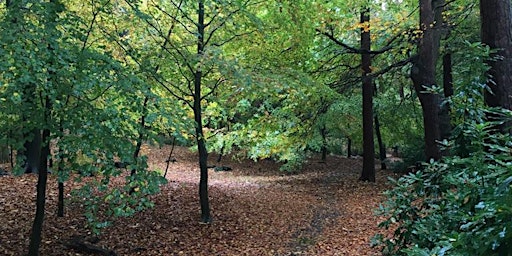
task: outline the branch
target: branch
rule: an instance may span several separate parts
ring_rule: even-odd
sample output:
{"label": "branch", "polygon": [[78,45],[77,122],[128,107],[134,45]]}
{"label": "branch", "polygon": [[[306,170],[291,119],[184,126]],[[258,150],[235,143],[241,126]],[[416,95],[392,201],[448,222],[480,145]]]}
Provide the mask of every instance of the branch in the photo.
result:
{"label": "branch", "polygon": [[357,48],[350,46],[346,44],[334,37],[333,33],[328,33],[319,29],[315,29],[317,32],[327,37],[336,44],[348,50],[349,53],[362,54],[381,54],[386,52],[392,49],[391,45],[390,47],[389,45],[381,49],[377,50],[370,50],[370,51]]}
{"label": "branch", "polygon": [[[193,24],[194,24],[195,27],[199,26],[198,25],[195,21],[188,16],[188,13],[187,13],[181,8],[182,7],[177,5],[173,2],[175,1],[170,1],[172,5],[177,8],[177,10],[181,13],[183,17]],[[195,34],[194,32],[193,34]]]}
{"label": "branch", "polygon": [[214,85],[210,92],[209,92],[201,97],[200,99],[203,100],[210,96],[211,95],[215,92],[219,85],[226,81],[224,78],[219,78]]}
{"label": "branch", "polygon": [[252,34],[258,31],[256,28],[255,30],[249,31],[244,33],[238,34],[233,35],[232,37],[224,41],[224,42],[212,44],[215,46],[219,47],[224,45],[230,42],[238,37],[240,37]]}
{"label": "branch", "polygon": [[373,72],[369,75],[372,76],[374,78],[384,74],[395,68],[403,67],[404,66],[412,62],[417,56],[418,55],[414,55],[406,59],[399,61],[388,66],[374,73]]}
{"label": "branch", "polygon": [[[175,22],[179,23],[187,32],[191,34],[195,34],[195,32],[189,29],[186,25],[186,24],[181,21],[182,20],[177,19],[177,15],[171,15],[157,4],[155,4],[155,8],[156,8],[167,16]],[[184,13],[181,7],[182,1],[177,5],[173,2],[175,1],[171,1],[174,6],[176,7],[177,11],[178,11],[182,13],[184,18],[196,25],[196,23],[186,15]]]}

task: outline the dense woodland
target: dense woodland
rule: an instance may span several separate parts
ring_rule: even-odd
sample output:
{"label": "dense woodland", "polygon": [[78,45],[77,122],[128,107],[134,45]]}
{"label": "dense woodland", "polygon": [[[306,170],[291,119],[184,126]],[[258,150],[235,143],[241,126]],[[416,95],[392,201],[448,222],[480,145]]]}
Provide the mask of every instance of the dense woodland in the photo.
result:
{"label": "dense woodland", "polygon": [[[151,169],[143,146],[187,147],[196,153],[198,185],[197,220],[204,224],[212,223],[208,176],[213,171],[228,171],[230,166],[212,166],[211,154],[231,159],[278,162],[283,175],[296,175],[317,153],[324,162],[331,156],[362,156],[359,183],[385,182],[376,180],[376,170],[388,170],[389,174],[400,173],[400,178],[389,178],[390,186],[377,212],[383,219],[379,226],[390,231],[375,235],[371,242],[384,255],[512,255],[512,13],[511,0],[384,0],[362,1],[256,0],[84,0],[52,0],[38,1],[4,0],[0,6],[0,57],[0,147],[5,166],[2,175],[37,175],[35,212],[27,251],[28,255],[39,255],[44,224],[49,173],[55,179],[59,193],[58,216],[65,215],[66,200],[80,201],[90,232],[98,234],[116,218],[124,218],[153,207],[170,164],[176,160],[169,155],[166,168]],[[86,181],[69,195],[64,194],[66,184],[76,180]],[[124,177],[125,183],[111,183],[117,177]],[[389,161],[390,154],[400,161]]]}

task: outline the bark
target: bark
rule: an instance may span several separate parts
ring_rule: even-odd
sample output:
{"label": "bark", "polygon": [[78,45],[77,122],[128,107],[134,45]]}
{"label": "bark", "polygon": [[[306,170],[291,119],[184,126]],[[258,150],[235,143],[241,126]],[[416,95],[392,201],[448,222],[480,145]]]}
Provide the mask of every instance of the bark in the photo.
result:
{"label": "bark", "polygon": [[327,130],[324,123],[322,128],[320,129],[320,133],[322,138],[321,159],[324,163],[326,161],[327,153],[328,153],[327,146]]}
{"label": "bark", "polygon": [[385,161],[386,159],[386,151],[385,146],[383,142],[380,130],[380,124],[379,120],[378,115],[379,114],[375,113],[374,118],[375,127],[375,131],[378,143],[379,149],[379,157],[381,164],[381,170],[386,170],[387,168]]}
{"label": "bark", "polygon": [[[44,220],[45,213],[46,191],[47,182],[48,166],[48,158],[50,154],[50,145],[49,141],[50,137],[50,129],[43,129],[42,139],[44,143],[41,151],[41,155],[37,186],[36,207],[36,211],[30,237],[29,249],[28,256],[35,256],[39,255],[39,250],[41,241],[41,237]],[[48,97],[46,100],[45,121],[48,123],[51,109],[50,101]]]}
{"label": "bark", "polygon": [[131,176],[134,176],[136,173],[136,168],[139,156],[143,141],[144,141],[144,136],[145,132],[144,132],[146,125],[146,120],[147,106],[149,99],[148,95],[147,97],[146,95],[143,102],[143,106],[141,119],[140,124],[140,128],[135,148],[134,152],[132,156],[133,162],[133,166],[131,172]]}
{"label": "bark", "polygon": [[[60,175],[62,175],[64,171],[63,169],[63,165],[61,164],[65,161],[61,158],[59,158],[60,164],[58,165],[57,174],[59,176],[58,181],[58,205],[57,216],[60,217],[64,217],[64,181],[61,180]],[[64,130],[63,126],[62,121],[59,124],[59,131],[62,137],[63,135],[64,137]],[[57,152],[57,155],[62,156],[63,152],[62,153],[61,148],[59,148]],[[50,165],[53,169],[53,160],[51,160],[51,165]]]}
{"label": "bark", "polygon": [[352,155],[352,141],[350,137],[347,137],[347,158],[350,158]]}
{"label": "bark", "polygon": [[58,207],[57,216],[60,217],[64,217],[64,182],[58,182]]}
{"label": "bark", "polygon": [[[203,74],[200,66],[198,67],[194,75],[194,92],[193,99],[194,97],[193,107],[194,117],[196,124],[196,139],[198,148],[200,173],[199,192],[201,211],[201,222],[205,223],[209,223],[212,221],[210,211],[208,193],[208,174],[207,161],[208,155],[205,143],[202,120],[201,93],[202,80]],[[204,28],[204,1],[200,0],[198,4],[198,21],[197,25],[198,33],[197,53],[200,57],[204,52],[204,37],[205,33]]]}
{"label": "bark", "polygon": [[435,13],[442,11],[443,0],[420,0],[420,25],[423,35],[418,44],[418,56],[413,61],[413,65],[411,69],[411,78],[413,82],[415,90],[421,103],[423,116],[425,149],[426,160],[432,159],[437,160],[441,158],[441,152],[437,142],[440,138],[439,122],[440,106],[442,99],[441,95],[425,91],[429,88],[432,88],[436,83],[436,64],[439,53],[441,31],[438,27],[442,25],[435,22],[436,16],[439,17],[441,13]]}
{"label": "bark", "polygon": [[[487,84],[493,93],[485,92],[485,103],[491,107],[499,107],[512,110],[512,23],[511,4],[510,0],[480,0],[481,32],[481,42],[498,51],[492,56],[496,58],[489,62],[490,68],[488,72],[490,79]],[[511,121],[498,127],[501,132],[505,132],[512,133]],[[491,115],[490,118],[496,118]]]}
{"label": "bark", "polygon": [[[40,162],[37,187],[36,206],[36,211],[30,237],[28,256],[38,256],[42,237],[42,231],[45,213],[46,193],[48,169],[48,162],[50,155],[50,132],[49,128],[44,128],[42,132],[42,147],[40,150]],[[49,95],[44,98],[44,107],[42,111],[43,117],[43,127],[49,127],[51,123],[52,103]],[[56,20],[58,15],[56,6],[48,6],[48,20],[45,20],[46,29],[52,32],[56,30]],[[49,67],[54,65],[54,49],[50,43],[47,47],[51,55],[47,63]],[[49,76],[48,82],[50,87],[56,84],[55,74],[50,68],[48,72]],[[50,0],[51,5],[55,5],[59,4],[57,0]],[[48,40],[52,37],[51,33],[48,34]]]}
{"label": "bark", "polygon": [[[362,76],[363,112],[363,169],[359,180],[366,181],[375,182],[375,152],[374,145],[373,122],[373,100],[374,88],[371,75],[371,55],[369,54],[371,46],[370,29],[361,28],[361,50],[366,53],[361,54],[361,61],[363,73]],[[370,9],[365,7],[361,13],[361,23],[369,23],[370,19]]]}
{"label": "bark", "polygon": [[174,137],[173,137],[171,149],[168,157],[166,161],[166,168],[163,177],[166,178],[170,163],[172,162],[176,162],[176,159],[172,158],[172,156],[175,146],[175,142],[176,138]]}
{"label": "bark", "polygon": [[[453,85],[452,68],[452,64],[451,55],[452,54],[448,53],[443,56],[443,87],[444,97],[447,98],[451,97],[453,94]],[[439,126],[440,130],[440,139],[442,140],[450,138],[452,128],[450,116],[451,109],[449,103],[446,101],[442,103],[440,110],[440,122]],[[443,155],[447,154],[443,151]]]}
{"label": "bark", "polygon": [[[40,164],[41,150],[41,131],[38,129],[34,129],[24,136],[26,137],[32,137],[23,144],[23,148],[20,152],[20,155],[24,156],[24,167],[25,173],[38,173],[38,169]],[[28,119],[31,117],[27,117],[24,119]],[[33,96],[28,96],[31,97]],[[28,103],[31,104],[33,103]]]}

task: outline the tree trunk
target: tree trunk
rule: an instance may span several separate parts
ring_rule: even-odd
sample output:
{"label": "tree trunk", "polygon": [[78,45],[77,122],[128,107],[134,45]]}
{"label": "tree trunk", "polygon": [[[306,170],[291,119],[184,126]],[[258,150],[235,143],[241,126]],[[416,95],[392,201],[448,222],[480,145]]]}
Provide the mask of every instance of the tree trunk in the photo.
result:
{"label": "tree trunk", "polygon": [[[29,249],[28,256],[35,256],[39,255],[39,250],[41,241],[41,237],[44,219],[46,196],[47,177],[48,171],[48,158],[50,154],[50,129],[43,129],[42,140],[44,144],[41,151],[41,156],[38,177],[37,187],[36,206],[36,211],[31,233],[30,238]],[[50,118],[51,104],[49,99],[47,96],[46,101],[45,118],[45,122],[48,123]]]}
{"label": "tree trunk", "polygon": [[350,158],[352,155],[352,141],[350,137],[347,137],[347,158]]}
{"label": "tree trunk", "polygon": [[[449,102],[443,102],[440,108],[440,113],[439,117],[440,121],[439,127],[440,131],[440,139],[442,140],[446,139],[446,140],[450,139],[452,127],[451,123],[450,114],[451,110]],[[450,53],[446,53],[443,57],[443,87],[444,97],[447,98],[451,97],[453,94],[453,88],[452,65],[452,61]],[[442,152],[443,156],[448,152]]]}
{"label": "tree trunk", "polygon": [[60,217],[64,217],[64,182],[59,181],[58,184],[58,207],[57,216]]}
{"label": "tree trunk", "polygon": [[[42,237],[42,230],[44,221],[45,211],[46,193],[48,169],[48,160],[50,156],[50,139],[51,132],[49,128],[51,123],[52,105],[51,98],[47,95],[44,99],[44,108],[42,109],[43,119],[42,126],[45,127],[42,132],[42,147],[38,150],[40,153],[39,170],[37,186],[36,206],[36,210],[30,238],[28,256],[38,256]],[[51,68],[55,65],[54,53],[54,49],[51,42],[56,42],[53,34],[56,29],[56,22],[58,15],[56,5],[61,4],[56,0],[50,0],[51,6],[46,6],[48,14],[48,19],[44,20],[44,24],[49,32],[45,37],[48,42],[47,48],[51,55],[47,63],[49,79],[47,81],[49,89],[56,83],[55,74]]]}
{"label": "tree trunk", "polygon": [[[60,157],[58,158],[59,164],[57,169],[58,187],[58,205],[57,216],[60,217],[64,217],[64,181],[60,178],[63,174],[64,170],[63,169],[63,164],[64,160]],[[59,128],[60,136],[64,136],[64,130],[62,120],[59,123]],[[61,148],[58,148],[57,155],[60,156],[63,154]],[[54,168],[53,167],[53,158],[51,158],[50,167]]]}
{"label": "tree trunk", "polygon": [[[208,190],[208,176],[207,161],[208,155],[205,143],[205,140],[203,132],[202,116],[201,99],[202,99],[201,92],[201,85],[203,73],[202,72],[201,67],[198,67],[194,75],[194,92],[193,99],[194,97],[193,107],[194,117],[196,124],[196,139],[198,148],[200,173],[199,192],[201,211],[201,222],[205,223],[209,223],[212,221],[210,213]],[[198,7],[198,21],[197,25],[198,33],[197,54],[200,56],[204,54],[204,37],[205,33],[204,28],[204,0],[199,0]]]}
{"label": "tree trunk", "polygon": [[[431,92],[427,92],[426,90],[433,87],[436,83],[435,75],[437,58],[438,58],[441,32],[439,28],[442,24],[435,23],[436,11],[441,12],[443,0],[420,0],[420,28],[423,32],[423,37],[419,40],[418,49],[418,56],[413,61],[413,66],[411,69],[411,78],[413,82],[415,90],[419,98],[422,107],[424,127],[424,135],[426,160],[432,159],[437,160],[441,158],[441,152],[437,143],[440,138],[439,119],[440,106],[442,99],[441,95]],[[437,17],[440,17],[440,13],[437,13]]]}
{"label": "tree trunk", "polygon": [[373,100],[374,88],[371,75],[371,56],[369,53],[371,46],[370,30],[369,26],[370,18],[370,11],[368,7],[364,7],[361,12],[361,23],[366,25],[361,30],[361,50],[366,51],[361,57],[362,61],[361,61],[363,73],[362,76],[363,112],[363,169],[360,178],[361,181],[366,181],[375,182],[375,152],[374,145],[373,122]]}
{"label": "tree trunk", "polygon": [[[20,151],[20,155],[24,156],[24,167],[25,173],[38,173],[38,169],[40,165],[41,151],[41,131],[38,129],[34,129],[26,134],[25,137],[31,137],[31,139],[26,141],[23,145],[23,149]],[[27,100],[31,102],[33,100]],[[30,117],[25,118],[29,119]]]}
{"label": "tree trunk", "polygon": [[379,157],[381,164],[381,170],[386,170],[387,168],[385,161],[386,159],[386,149],[384,143],[383,143],[381,134],[380,129],[380,124],[379,120],[378,115],[376,112],[374,116],[375,127],[375,131],[378,142],[379,150]]}
{"label": "tree trunk", "polygon": [[[481,38],[482,42],[491,48],[497,50],[493,57],[498,57],[489,62],[491,68],[488,72],[490,79],[486,85],[492,90],[492,93],[485,91],[485,103],[491,107],[499,107],[512,110],[512,23],[511,4],[510,0],[480,0],[481,32]],[[508,122],[498,127],[501,132],[505,132],[512,133],[511,127],[512,123]],[[490,116],[489,118],[493,119],[496,117]]]}
{"label": "tree trunk", "polygon": [[324,123],[322,128],[320,129],[320,133],[322,138],[321,159],[324,163],[326,161],[327,153],[328,153],[327,146],[327,130]]}
{"label": "tree trunk", "polygon": [[138,133],[138,136],[134,152],[132,156],[133,161],[132,166],[131,172],[131,176],[134,176],[136,173],[136,168],[138,160],[138,159],[144,138],[146,126],[147,105],[149,100],[149,96],[145,96],[143,103],[142,115],[141,118],[140,125],[140,129]]}

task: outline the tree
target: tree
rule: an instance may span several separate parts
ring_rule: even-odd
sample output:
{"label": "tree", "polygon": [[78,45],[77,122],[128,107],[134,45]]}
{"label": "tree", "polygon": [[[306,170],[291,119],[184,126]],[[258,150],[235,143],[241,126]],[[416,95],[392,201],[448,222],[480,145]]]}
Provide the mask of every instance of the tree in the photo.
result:
{"label": "tree", "polygon": [[411,78],[422,107],[424,128],[425,153],[427,160],[432,159],[436,160],[441,158],[441,152],[437,142],[440,138],[439,122],[439,115],[442,97],[431,90],[436,84],[436,65],[439,53],[441,30],[438,28],[442,25],[436,22],[436,16],[440,17],[445,0],[419,0],[420,10],[420,29],[422,34],[418,41],[418,52],[416,57],[413,61],[413,66],[411,69]]}
{"label": "tree", "polygon": [[375,155],[373,129],[373,101],[374,87],[371,75],[371,59],[370,50],[371,46],[370,29],[370,11],[369,7],[362,7],[361,14],[361,49],[363,52],[361,55],[361,66],[363,71],[362,76],[362,86],[363,108],[363,169],[361,175],[360,180],[365,181],[375,182]]}
{"label": "tree", "polygon": [[199,199],[201,210],[201,222],[210,224],[211,220],[208,193],[208,174],[207,163],[208,153],[204,121],[204,110],[208,105],[213,103],[221,85],[225,84],[229,77],[233,72],[237,64],[228,59],[223,50],[230,43],[252,32],[249,20],[242,19],[242,25],[236,22],[237,17],[248,15],[247,8],[259,2],[234,0],[209,2],[201,1],[195,3],[184,1],[171,1],[160,4],[153,2],[128,2],[134,14],[138,16],[147,26],[150,32],[144,31],[137,31],[142,38],[151,38],[150,43],[145,39],[138,42],[121,42],[123,51],[134,60],[147,78],[164,89],[168,94],[190,108],[194,128],[192,132],[197,145],[200,174],[199,189]]}
{"label": "tree", "polygon": [[[208,153],[206,148],[205,139],[203,132],[203,125],[201,101],[203,97],[202,92],[202,84],[203,72],[202,67],[198,67],[194,73],[194,82],[193,105],[194,119],[196,123],[196,138],[199,156],[200,177],[199,188],[199,193],[201,209],[201,221],[204,223],[209,223],[212,221],[210,211],[208,193],[208,172],[207,163]],[[205,45],[206,39],[205,28],[206,24],[204,19],[205,15],[204,2],[203,0],[199,0],[198,5],[198,19],[196,24],[197,28],[197,55],[201,58],[205,53]],[[218,83],[222,82],[219,79]]]}
{"label": "tree", "polygon": [[[510,0],[480,0],[481,32],[481,41],[492,49],[497,51],[492,55],[493,59],[489,64],[491,69],[488,71],[489,81],[486,83],[490,90],[485,92],[485,101],[488,106],[493,107],[497,107],[512,110],[512,17],[511,4]],[[499,127],[502,132],[512,132],[511,128],[512,120]]]}

